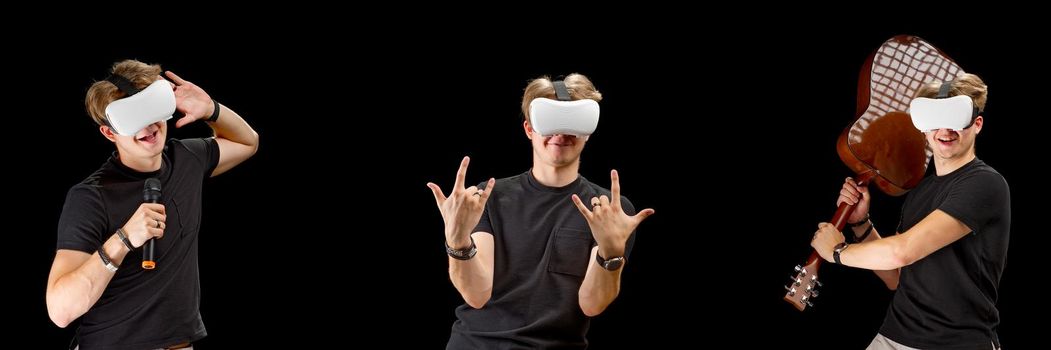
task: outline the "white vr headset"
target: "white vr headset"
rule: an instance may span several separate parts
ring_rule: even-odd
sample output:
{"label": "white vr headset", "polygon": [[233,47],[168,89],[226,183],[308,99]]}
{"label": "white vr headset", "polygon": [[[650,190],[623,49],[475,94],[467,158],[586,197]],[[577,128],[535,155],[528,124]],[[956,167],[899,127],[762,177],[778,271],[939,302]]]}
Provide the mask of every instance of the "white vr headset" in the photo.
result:
{"label": "white vr headset", "polygon": [[133,136],[148,125],[161,121],[165,121],[171,118],[176,109],[176,101],[174,93],[169,82],[163,79],[157,80],[141,91],[134,86],[130,81],[121,76],[115,74],[106,79],[126,93],[127,97],[111,102],[105,110],[107,124],[120,135]]}
{"label": "white vr headset", "polygon": [[947,97],[952,81],[943,83],[937,98],[928,98],[920,97],[913,99],[910,103],[909,111],[914,126],[923,133],[940,129],[962,130],[970,127],[979,114],[978,108],[974,104],[971,97],[962,95]]}
{"label": "white vr headset", "polygon": [[531,101],[529,109],[531,127],[542,136],[550,136],[558,134],[574,135],[581,137],[588,136],[596,130],[600,113],[599,105],[597,101],[590,99],[572,100],[563,81],[554,81],[554,85],[558,101],[546,98],[536,98]]}

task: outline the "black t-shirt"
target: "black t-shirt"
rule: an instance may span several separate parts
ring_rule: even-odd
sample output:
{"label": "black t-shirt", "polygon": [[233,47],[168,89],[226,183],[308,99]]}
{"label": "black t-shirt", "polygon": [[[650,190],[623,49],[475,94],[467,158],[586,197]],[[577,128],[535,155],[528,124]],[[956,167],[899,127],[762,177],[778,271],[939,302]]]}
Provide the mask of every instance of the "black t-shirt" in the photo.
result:
{"label": "black t-shirt", "polygon": [[[588,345],[585,337],[590,319],[582,312],[578,300],[578,293],[591,258],[591,249],[596,245],[586,220],[572,202],[571,195],[576,193],[590,209],[590,198],[601,195],[610,195],[609,191],[588,181],[581,176],[565,187],[555,188],[542,185],[528,171],[517,176],[497,180],[482,217],[475,230],[492,233],[495,241],[493,290],[489,301],[479,310],[465,304],[457,308],[448,349],[583,349]],[[622,206],[628,215],[635,215],[635,209],[627,198],[622,197]],[[626,256],[630,251],[635,237],[633,233],[626,246]]]}
{"label": "black t-shirt", "polygon": [[899,285],[880,331],[883,335],[903,345],[920,348],[957,349],[990,349],[999,321],[998,311],[996,307],[998,286],[1005,263],[1010,231],[1010,194],[1008,184],[998,172],[977,158],[956,171],[942,176],[928,176],[908,194],[903,207],[898,232],[905,232],[938,208],[971,228],[972,232],[947,246],[912,264],[901,269]]}
{"label": "black t-shirt", "polygon": [[156,270],[148,271],[141,268],[142,248],[129,253],[97,302],[80,319],[78,334],[81,349],[138,349],[155,348],[204,338],[206,331],[199,312],[200,296],[198,265],[198,240],[202,203],[202,184],[215,168],[219,157],[219,149],[214,139],[167,140],[162,157],[162,167],[157,171],[146,173],[138,172],[121,164],[115,153],[99,170],[69,190],[58,226],[57,249],[68,249],[93,253],[133,215],[143,201],[144,181],[151,177],[159,178],[162,185],[161,202],[166,206],[165,237],[155,241]]}

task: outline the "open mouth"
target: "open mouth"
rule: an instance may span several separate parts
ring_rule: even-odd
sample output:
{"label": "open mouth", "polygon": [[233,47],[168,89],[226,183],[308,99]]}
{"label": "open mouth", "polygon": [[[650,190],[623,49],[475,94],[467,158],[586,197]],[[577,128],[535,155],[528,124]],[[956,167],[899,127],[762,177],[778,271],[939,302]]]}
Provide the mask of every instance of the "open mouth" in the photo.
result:
{"label": "open mouth", "polygon": [[943,145],[947,146],[951,145],[958,140],[958,138],[952,137],[937,137],[936,140]]}
{"label": "open mouth", "polygon": [[157,135],[158,131],[154,131],[154,132],[145,136],[141,137],[137,139],[139,142],[146,143],[151,143],[149,144],[155,143],[157,139]]}

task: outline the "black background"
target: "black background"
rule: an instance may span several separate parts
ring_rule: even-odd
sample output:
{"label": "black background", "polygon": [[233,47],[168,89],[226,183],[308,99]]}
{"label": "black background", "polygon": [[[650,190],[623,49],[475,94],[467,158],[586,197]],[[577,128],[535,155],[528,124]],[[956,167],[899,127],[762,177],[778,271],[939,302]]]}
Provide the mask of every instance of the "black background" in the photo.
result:
{"label": "black background", "polygon": [[[1039,60],[1029,47],[1037,38],[1025,29],[950,30],[912,26],[865,29],[861,25],[806,28],[772,24],[750,34],[718,28],[610,29],[587,39],[557,40],[541,32],[495,39],[471,30],[386,37],[351,31],[269,36],[276,28],[214,36],[204,44],[179,37],[163,40],[130,39],[98,44],[68,39],[20,40],[7,88],[13,90],[6,149],[8,258],[8,305],[14,307],[12,335],[55,349],[67,344],[75,325],[60,330],[48,319],[43,295],[55,245],[55,227],[67,189],[97,169],[113,150],[83,109],[84,92],[114,62],[128,57],[162,65],[198,85],[244,117],[262,136],[259,154],[232,171],[206,183],[201,245],[202,313],[210,335],[197,346],[204,349],[292,342],[307,345],[381,343],[391,347],[442,348],[447,340],[455,307],[463,302],[447,278],[439,214],[425,183],[434,180],[448,192],[461,156],[471,155],[468,183],[518,174],[531,166],[531,150],[521,128],[520,98],[527,81],[540,75],[578,72],[589,76],[604,95],[602,122],[582,154],[581,174],[608,188],[610,168],[620,170],[623,191],[638,208],[655,208],[657,213],[642,225],[618,300],[592,322],[589,338],[594,348],[706,346],[724,341],[748,346],[775,343],[786,348],[863,348],[877,332],[891,295],[871,272],[826,265],[822,270],[825,289],[816,307],[802,314],[781,300],[792,266],[805,260],[816,224],[831,217],[839,188],[849,172],[835,153],[836,137],[854,118],[858,71],[866,56],[894,34],[915,34],[931,42],[991,86],[985,126],[977,141],[978,156],[1004,174],[1012,188],[1013,226],[1007,266],[1000,286],[1001,340],[1010,348],[1035,341],[1034,319],[1048,307],[1028,289],[1040,263],[1038,173],[1031,169],[1040,159]],[[901,200],[877,193],[872,216],[884,233],[895,227]],[[177,130],[169,123],[171,138],[207,136],[203,124]]]}

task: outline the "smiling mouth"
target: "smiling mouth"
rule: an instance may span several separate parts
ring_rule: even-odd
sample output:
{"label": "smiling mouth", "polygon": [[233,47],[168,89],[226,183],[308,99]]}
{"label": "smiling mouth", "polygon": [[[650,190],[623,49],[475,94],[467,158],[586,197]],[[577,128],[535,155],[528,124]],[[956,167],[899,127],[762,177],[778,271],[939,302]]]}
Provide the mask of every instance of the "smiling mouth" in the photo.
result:
{"label": "smiling mouth", "polygon": [[157,131],[154,132],[146,136],[139,138],[138,141],[146,143],[153,143],[156,141],[157,137]]}

